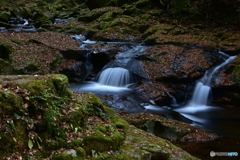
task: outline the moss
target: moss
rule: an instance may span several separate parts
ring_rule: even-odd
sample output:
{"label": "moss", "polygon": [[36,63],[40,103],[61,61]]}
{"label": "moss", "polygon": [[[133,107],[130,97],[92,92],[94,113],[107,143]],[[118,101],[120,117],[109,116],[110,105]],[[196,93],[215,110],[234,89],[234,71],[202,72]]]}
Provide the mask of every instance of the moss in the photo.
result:
{"label": "moss", "polygon": [[[52,151],[56,150],[60,148],[66,148],[68,145],[65,139],[59,139],[53,140],[53,139],[48,142],[44,143],[44,150],[48,151]],[[48,138],[50,137],[46,137],[46,139]]]}
{"label": "moss", "polygon": [[4,59],[5,60],[10,60],[10,54],[14,51],[11,45],[7,43],[3,42],[0,41],[0,58]]}
{"label": "moss", "polygon": [[161,159],[165,160],[172,159],[172,160],[176,159],[190,159],[197,160],[197,158],[193,157],[186,152],[175,146],[169,142],[163,139],[157,137],[151,134],[147,133],[132,126],[130,126],[127,132],[127,135],[125,143],[121,146],[120,151],[121,152],[130,156],[134,159],[145,159],[148,157],[152,157],[152,159]]}
{"label": "moss", "polygon": [[[77,139],[78,140],[74,140],[68,144],[68,147],[76,147],[76,146],[80,148],[80,151],[81,152],[86,152],[80,147],[81,145],[82,147],[82,141]],[[82,151],[81,151],[82,150],[83,150]]]}
{"label": "moss", "polygon": [[141,1],[137,1],[135,5],[136,8],[141,9],[150,9],[151,8],[150,3],[146,0],[139,0]]}
{"label": "moss", "polygon": [[52,156],[52,160],[74,160],[73,156],[69,154],[63,153],[61,154],[56,154]]}
{"label": "moss", "polygon": [[38,28],[44,24],[53,24],[53,20],[52,17],[42,16],[42,17],[37,19],[34,24],[35,27]]}
{"label": "moss", "polygon": [[71,94],[67,88],[68,84],[68,79],[65,75],[59,74],[55,74],[51,76],[53,85],[54,85],[56,93],[61,96],[69,96],[70,98]]}
{"label": "moss", "polygon": [[102,152],[107,151],[114,150],[118,149],[123,142],[124,138],[118,131],[116,131],[110,136],[112,137],[104,136],[104,135],[101,131],[97,130],[95,132],[96,135],[88,136],[83,136],[83,147],[87,154],[90,154],[92,149],[98,152]]}
{"label": "moss", "polygon": [[32,18],[32,16],[33,16],[30,8],[26,7],[17,7],[19,8],[15,8],[11,10],[11,15],[13,15],[15,17],[21,17],[28,18]]}
{"label": "moss", "polygon": [[55,25],[49,24],[42,24],[41,27],[51,31],[58,31],[58,30],[62,28]]}
{"label": "moss", "polygon": [[28,62],[27,66],[23,69],[26,70],[28,72],[34,72],[39,70],[38,67],[39,69],[39,64],[38,64],[34,62]]}
{"label": "moss", "polygon": [[45,83],[47,82],[44,80],[31,80],[29,81],[24,84],[22,84],[22,87],[28,90],[31,95],[38,95],[40,94],[47,89],[48,89],[47,85]]}
{"label": "moss", "polygon": [[116,125],[116,127],[121,129],[126,130],[128,129],[129,125],[126,121],[120,118],[113,118],[115,119],[111,121]]}
{"label": "moss", "polygon": [[14,142],[13,138],[9,135],[5,134],[7,133],[0,132],[0,138],[1,142],[0,149],[0,158],[2,158],[2,156],[7,155],[11,154],[10,153],[15,151],[14,148],[15,143]]}
{"label": "moss", "polygon": [[115,151],[116,150],[123,144],[125,137],[125,133],[119,131],[115,124],[110,123],[108,124],[97,123],[96,125],[91,127],[94,132],[95,133],[89,136],[82,136],[83,140],[83,147],[87,154],[91,154],[91,150],[95,150],[97,152],[102,152],[111,150]]}
{"label": "moss", "polygon": [[5,22],[8,23],[8,21],[11,15],[7,12],[1,12],[0,15],[0,20],[1,22]]}
{"label": "moss", "polygon": [[1,131],[0,132],[0,138],[1,142],[0,149],[0,158],[4,155],[9,155],[12,153],[16,152],[20,152],[24,150],[24,148],[27,148],[28,136],[26,132],[26,125],[24,121],[20,120],[14,120],[16,121],[11,121],[7,123],[7,134]]}
{"label": "moss", "polygon": [[85,160],[86,158],[86,153],[83,148],[79,147],[76,151],[77,151],[77,158],[75,159],[80,160]]}
{"label": "moss", "polygon": [[11,41],[17,44],[22,45],[26,44],[27,42],[23,40],[15,39],[11,39]]}
{"label": "moss", "polygon": [[87,118],[86,114],[83,110],[81,105],[77,104],[76,103],[75,108],[79,108],[74,111],[70,112],[70,114],[68,122],[71,126],[72,124],[72,129],[74,130],[76,129],[74,128],[85,127]]}
{"label": "moss", "polygon": [[11,25],[5,22],[1,22],[0,20],[0,27],[12,28],[11,27]]}
{"label": "moss", "polygon": [[17,113],[22,115],[23,114],[26,112],[26,107],[25,109],[22,105],[22,99],[23,98],[19,97],[13,93],[11,92],[13,91],[4,90],[0,90],[0,107],[3,112],[11,114],[9,113]]}
{"label": "moss", "polygon": [[12,67],[11,63],[8,63],[10,62],[3,60],[1,57],[0,60],[0,74],[13,74],[18,72]]}

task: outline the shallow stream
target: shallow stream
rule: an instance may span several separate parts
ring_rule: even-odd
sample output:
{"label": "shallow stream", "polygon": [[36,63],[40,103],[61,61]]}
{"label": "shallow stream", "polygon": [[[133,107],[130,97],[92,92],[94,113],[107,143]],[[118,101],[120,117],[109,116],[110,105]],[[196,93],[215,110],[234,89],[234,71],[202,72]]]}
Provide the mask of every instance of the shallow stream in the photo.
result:
{"label": "shallow stream", "polygon": [[[105,95],[109,96],[113,99],[110,101],[104,101],[114,109],[123,110],[130,112],[150,112],[155,114],[164,115],[167,117],[190,123],[192,125],[197,126],[209,132],[218,134],[221,138],[213,141],[205,142],[175,142],[175,144],[181,147],[193,155],[202,159],[211,159],[210,155],[210,151],[221,152],[238,152],[240,155],[240,108],[226,109],[219,106],[214,106],[208,105],[208,96],[211,91],[211,83],[213,75],[224,66],[231,62],[236,57],[232,56],[224,55],[226,57],[223,63],[208,70],[202,78],[196,82],[195,90],[191,99],[189,99],[187,105],[177,104],[173,96],[173,104],[168,106],[157,106],[152,99],[150,100],[144,97],[144,93],[134,88],[134,83],[137,79],[134,72],[142,71],[140,64],[137,70],[130,67],[131,72],[125,68],[130,66],[132,63],[133,57],[145,51],[150,46],[139,45],[135,43],[125,46],[125,51],[117,53],[115,61],[110,63],[112,65],[107,64],[99,74],[93,81],[87,81],[70,87],[70,89],[79,92],[91,92],[102,96]],[[86,45],[96,43],[95,41],[86,40],[81,42],[83,42],[82,47],[86,47]],[[140,75],[147,77],[144,72]],[[121,45],[124,42],[119,42]],[[227,159],[228,157],[221,157]],[[114,103],[110,102],[114,100]],[[117,44],[117,42],[113,42]]]}

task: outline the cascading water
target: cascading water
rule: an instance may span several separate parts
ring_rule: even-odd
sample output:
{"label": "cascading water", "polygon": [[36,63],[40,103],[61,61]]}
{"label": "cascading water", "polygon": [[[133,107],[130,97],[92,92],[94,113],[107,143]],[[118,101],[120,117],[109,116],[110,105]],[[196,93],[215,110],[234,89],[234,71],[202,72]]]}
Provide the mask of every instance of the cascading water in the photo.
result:
{"label": "cascading water", "polygon": [[232,56],[227,59],[227,60],[219,65],[211,69],[206,72],[202,79],[197,82],[193,95],[193,96],[188,106],[196,106],[207,105],[209,94],[211,90],[211,82],[213,81],[213,77],[219,70],[221,68],[232,61],[235,57],[236,56]]}
{"label": "cascading water", "polygon": [[[91,92],[96,94],[107,95],[122,95],[130,93],[134,90],[127,87],[131,84],[136,83],[140,76],[144,77],[145,76],[143,72],[139,72],[141,71],[141,67],[140,63],[136,60],[134,59],[136,55],[137,55],[149,48],[148,46],[145,46],[134,43],[122,42],[106,42],[106,43],[115,45],[116,44],[122,45],[122,49],[121,47],[122,52],[119,52],[115,57],[116,59],[112,61],[107,64],[93,81],[83,82],[78,85],[69,87],[73,90],[79,92]],[[76,36],[77,35],[74,35],[70,37],[72,37],[82,42],[81,48],[88,49],[87,45],[91,44],[96,43],[96,41],[86,40],[85,36],[80,35]],[[133,74],[136,73],[140,75]]]}
{"label": "cascading water", "polygon": [[[214,79],[214,75],[223,67],[232,61],[236,56],[232,56],[230,57],[222,52],[220,52],[221,55],[222,53],[225,61],[217,66],[210,69],[204,74],[203,78],[202,78],[197,82],[194,90],[193,95],[189,103],[185,106],[180,108],[174,109],[176,111],[180,113],[184,116],[192,120],[196,123],[201,124],[206,123],[206,119],[209,119],[205,117],[208,113],[210,116],[211,110],[215,109],[214,112],[217,113],[216,109],[218,108],[210,106],[207,105],[209,97],[209,95],[211,91],[211,84],[213,83]],[[224,57],[228,56],[227,57],[227,58]]]}
{"label": "cascading water", "polygon": [[98,79],[98,81],[100,84],[112,86],[122,87],[127,85],[128,84],[132,83],[131,79],[131,75],[129,71],[126,69],[118,67],[114,68],[108,68],[103,71],[100,75]]}

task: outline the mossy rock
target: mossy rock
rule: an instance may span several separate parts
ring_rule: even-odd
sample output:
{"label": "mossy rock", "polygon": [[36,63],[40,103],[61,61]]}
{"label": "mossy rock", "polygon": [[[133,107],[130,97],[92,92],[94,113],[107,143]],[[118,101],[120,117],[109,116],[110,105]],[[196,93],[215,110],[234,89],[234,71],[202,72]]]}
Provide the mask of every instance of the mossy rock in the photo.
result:
{"label": "mossy rock", "polygon": [[[9,18],[10,20],[11,15],[7,12],[1,12],[0,15],[0,22],[3,22],[8,23]],[[1,26],[4,27],[6,26]]]}
{"label": "mossy rock", "polygon": [[54,20],[54,14],[46,15],[48,14],[40,13],[36,13],[38,14],[34,15],[33,20],[34,18],[34,23],[33,25],[37,28],[41,27],[41,25],[53,24]]}
{"label": "mossy rock", "polygon": [[92,11],[86,14],[87,15],[82,15],[78,17],[78,21],[89,22],[91,22],[97,19],[102,15],[108,11],[106,11],[102,10],[104,11],[98,10],[92,10]]}
{"label": "mossy rock", "polygon": [[6,127],[7,129],[4,134],[4,131],[0,131],[1,144],[0,147],[0,158],[2,158],[2,156],[6,155],[14,151],[17,152],[21,152],[25,149],[23,148],[27,148],[28,138],[28,136],[26,132],[26,127],[27,127],[24,121],[14,119],[16,120],[13,120],[9,121]]}
{"label": "mossy rock", "polygon": [[98,129],[95,130],[95,135],[87,136],[83,136],[83,149],[87,152],[85,153],[90,154],[92,149],[98,152],[101,152],[113,150],[114,151],[118,149],[124,141],[125,137],[125,135],[119,132],[114,126],[115,125],[109,125],[108,128],[110,136],[106,136],[105,133],[99,130],[99,127],[97,127]]}
{"label": "mossy rock", "polygon": [[121,146],[120,151],[123,154],[127,155],[131,157],[131,159],[137,159],[141,160],[146,159],[150,157],[153,159],[174,160],[185,159],[198,160],[198,158],[196,158],[179,148],[172,144],[168,141],[157,137],[151,134],[145,132],[132,126],[130,126],[126,134],[127,136],[124,144]]}
{"label": "mossy rock", "polygon": [[11,25],[5,22],[0,22],[0,27],[11,28]]}
{"label": "mossy rock", "polygon": [[22,70],[18,70],[14,69],[14,68],[10,62],[6,61],[1,58],[0,59],[0,74],[3,75],[9,75],[20,74],[24,72]]}
{"label": "mossy rock", "polygon": [[61,29],[62,28],[55,25],[49,24],[42,24],[41,27],[48,30],[53,31],[57,31]]}
{"label": "mossy rock", "polygon": [[10,54],[14,51],[11,45],[7,43],[3,42],[0,41],[0,58],[4,59],[5,60],[10,60]]}
{"label": "mossy rock", "polygon": [[139,9],[150,9],[151,7],[151,6],[148,0],[140,0],[136,2],[135,7]]}
{"label": "mossy rock", "polygon": [[16,113],[23,115],[24,115],[25,111],[26,113],[26,107],[25,109],[22,105],[22,98],[17,96],[17,95],[10,91],[6,90],[0,90],[0,101],[1,99],[0,106],[1,110],[7,114],[9,114],[13,112]]}
{"label": "mossy rock", "polygon": [[19,17],[26,18],[28,19],[33,17],[33,15],[31,9],[27,7],[18,7],[20,8],[15,8],[10,11],[11,15],[15,17]]}
{"label": "mossy rock", "polygon": [[74,160],[73,156],[69,154],[63,153],[59,154],[57,154],[53,155],[52,160]]}

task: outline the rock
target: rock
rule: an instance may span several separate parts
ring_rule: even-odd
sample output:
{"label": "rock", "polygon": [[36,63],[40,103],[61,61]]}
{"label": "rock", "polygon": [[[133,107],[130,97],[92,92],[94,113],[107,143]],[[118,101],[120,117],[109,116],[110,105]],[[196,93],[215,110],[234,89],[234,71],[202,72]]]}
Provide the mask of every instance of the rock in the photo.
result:
{"label": "rock", "polygon": [[27,7],[20,7],[18,8],[13,8],[10,12],[13,17],[18,17],[16,18],[21,17],[28,19],[31,19],[33,16],[31,9]]}
{"label": "rock", "polygon": [[208,133],[205,131],[197,127],[195,127],[189,124],[166,118],[148,113],[138,113],[130,114],[123,112],[119,111],[119,115],[124,119],[130,123],[140,129],[144,130],[157,136],[166,139],[173,141],[191,141],[189,142],[198,141],[205,141],[214,140],[219,137],[216,134],[212,133]]}
{"label": "rock", "polygon": [[[165,157],[173,159],[177,157],[188,157],[194,159],[191,155],[169,143],[165,140],[160,139],[143,131],[130,126],[127,122],[118,116],[113,109],[104,106],[100,99],[93,94],[89,93],[74,93],[67,89],[68,81],[67,76],[54,74],[55,75],[31,75],[0,76],[0,94],[1,122],[0,135],[3,139],[0,142],[0,158],[12,159],[16,154],[20,157],[28,156],[30,158],[37,157],[41,158],[62,159],[84,159],[91,157],[103,157],[126,158],[139,159],[143,160],[147,157]],[[32,152],[33,148],[36,152]],[[133,149],[137,151],[133,153]]]}
{"label": "rock", "polygon": [[[168,94],[169,92],[175,96],[177,90],[178,93],[183,92],[187,93],[187,85],[189,85],[202,76],[208,68],[213,67],[217,60],[213,61],[209,61],[210,55],[212,59],[218,59],[214,52],[207,52],[200,48],[189,48],[189,49],[182,47],[170,45],[164,46],[166,45],[157,45],[150,48],[143,53],[148,56],[148,59],[142,59],[141,62],[143,68],[150,80],[150,83],[144,83],[138,88],[142,89],[154,98],[159,104],[164,105],[171,105],[169,104],[164,104],[164,100],[170,98]],[[184,99],[177,99],[178,102],[180,102]],[[154,61],[149,61],[149,59],[154,59]],[[176,85],[170,85],[174,83]]]}
{"label": "rock", "polygon": [[240,59],[238,55],[232,62],[225,67],[223,69],[220,73],[218,78],[216,80],[214,85],[212,89],[213,95],[213,102],[222,106],[228,106],[230,105],[237,106],[238,108],[239,104],[240,96],[239,92],[240,84],[240,74],[239,76],[240,66],[239,68]]}
{"label": "rock", "polygon": [[10,46],[12,45],[6,44],[8,43],[2,42],[0,40],[0,58],[1,58],[8,61],[9,59],[10,61],[10,54],[12,54],[13,50],[14,49]]}
{"label": "rock", "polygon": [[0,27],[12,28],[11,27],[11,25],[5,22],[0,22]]}
{"label": "rock", "polygon": [[105,0],[101,1],[97,0],[90,1],[92,0],[88,0],[85,2],[89,9],[92,10],[96,8],[100,8],[110,6],[116,6],[120,7],[124,4],[128,3],[128,0]]}
{"label": "rock", "polygon": [[0,21],[3,22],[8,23],[9,18],[10,20],[11,15],[7,12],[1,12],[0,15]]}

